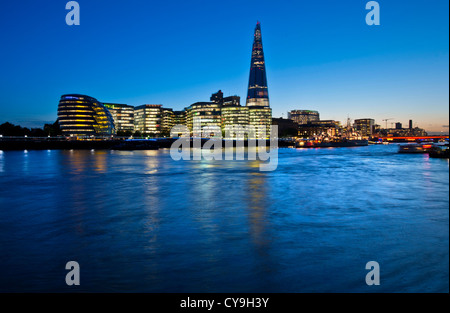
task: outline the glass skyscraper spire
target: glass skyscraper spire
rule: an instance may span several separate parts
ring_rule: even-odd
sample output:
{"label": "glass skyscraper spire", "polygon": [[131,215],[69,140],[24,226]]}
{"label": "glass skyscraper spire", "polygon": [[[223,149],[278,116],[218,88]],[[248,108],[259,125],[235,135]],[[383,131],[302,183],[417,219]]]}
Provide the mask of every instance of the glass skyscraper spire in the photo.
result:
{"label": "glass skyscraper spire", "polygon": [[253,43],[252,52],[250,72],[248,88],[248,93],[246,101],[246,106],[269,106],[268,90],[267,83],[265,65],[264,55],[263,51],[261,33],[261,27],[258,21],[254,33],[254,39]]}

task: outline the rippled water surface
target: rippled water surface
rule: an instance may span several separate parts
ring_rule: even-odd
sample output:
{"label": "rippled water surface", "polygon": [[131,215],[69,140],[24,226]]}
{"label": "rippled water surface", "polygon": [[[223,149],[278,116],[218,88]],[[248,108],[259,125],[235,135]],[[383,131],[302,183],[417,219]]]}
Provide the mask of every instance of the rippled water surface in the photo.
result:
{"label": "rippled water surface", "polygon": [[[0,291],[48,291],[213,292],[449,292],[449,160],[430,159],[426,154],[411,155],[397,154],[397,145],[349,148],[311,149],[279,149],[279,163],[276,171],[260,173],[258,161],[173,161],[168,150],[150,151],[0,151]],[[81,269],[81,286],[70,287],[65,284],[65,263],[72,260],[79,262]],[[366,262],[373,260],[380,264],[381,286],[366,286]]]}

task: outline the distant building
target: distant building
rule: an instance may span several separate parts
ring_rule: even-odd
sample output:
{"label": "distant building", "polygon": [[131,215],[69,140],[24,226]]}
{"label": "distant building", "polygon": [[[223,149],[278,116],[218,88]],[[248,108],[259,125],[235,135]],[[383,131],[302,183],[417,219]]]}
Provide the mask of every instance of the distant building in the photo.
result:
{"label": "distant building", "polygon": [[235,95],[234,96],[230,96],[223,98],[222,106],[240,106],[240,97]]}
{"label": "distant building", "polygon": [[381,129],[381,125],[378,124],[374,124],[373,130],[373,134],[371,135],[374,135],[380,133],[380,132],[382,128]]}
{"label": "distant building", "polygon": [[150,135],[157,136],[161,134],[162,112],[162,105],[156,104],[146,104],[139,106],[135,107],[135,130],[140,132],[144,135]]}
{"label": "distant building", "polygon": [[124,104],[108,103],[103,103],[105,107],[109,110],[114,120],[116,133],[121,131],[125,131],[134,132],[134,107],[129,105]]}
{"label": "distant building", "polygon": [[210,101],[215,103],[222,104],[223,102],[223,93],[220,89],[217,93],[213,93],[210,98]]}
{"label": "distant building", "polygon": [[278,129],[278,136],[279,138],[284,137],[297,137],[298,133],[298,129],[299,125],[295,122],[290,119],[276,118],[272,118],[272,125],[277,125]]}
{"label": "distant building", "polygon": [[299,125],[298,132],[299,137],[305,138],[324,137],[333,137],[339,135],[341,128],[339,121],[329,120],[321,120],[319,121],[311,121],[310,123],[306,124]]}
{"label": "distant building", "polygon": [[210,101],[221,105],[222,106],[240,106],[240,97],[235,95],[233,96],[223,97],[223,93],[220,89],[217,93],[212,94],[211,98],[210,96]]}
{"label": "distant building", "polygon": [[409,127],[407,128],[402,128],[402,123],[399,122],[395,123],[395,128],[381,128],[379,127],[374,129],[374,135],[379,136],[399,137],[418,136],[428,136],[427,132],[423,129],[418,127],[413,128],[412,121],[413,120],[409,120]]}
{"label": "distant building", "polygon": [[308,124],[310,122],[315,121],[319,121],[320,119],[319,113],[318,111],[308,110],[293,110],[289,112],[288,113],[288,119],[289,119],[300,125],[304,124]]}
{"label": "distant building", "polygon": [[76,137],[95,136],[112,136],[115,132],[115,128],[113,116],[103,104],[96,99],[85,95],[75,94],[67,94],[62,95],[58,106],[58,122],[61,128],[63,135]]}
{"label": "distant building", "polygon": [[360,133],[362,137],[371,137],[374,132],[374,119],[366,118],[364,119],[355,119],[354,122],[354,126],[356,130],[356,131]]}

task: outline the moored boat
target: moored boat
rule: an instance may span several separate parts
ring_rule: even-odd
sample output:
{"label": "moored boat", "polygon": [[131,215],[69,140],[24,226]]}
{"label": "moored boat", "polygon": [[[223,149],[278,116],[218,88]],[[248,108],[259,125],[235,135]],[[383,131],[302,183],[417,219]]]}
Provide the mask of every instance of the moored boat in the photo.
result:
{"label": "moored boat", "polygon": [[399,145],[399,149],[398,152],[401,153],[426,153],[432,150],[433,146],[433,144],[431,143],[415,143],[413,144],[407,144]]}
{"label": "moored boat", "polygon": [[341,139],[343,140],[323,141],[319,142],[313,141],[310,140],[297,142],[296,147],[299,148],[317,148],[338,147],[347,147],[364,146],[368,146],[368,140],[350,139]]}
{"label": "moored boat", "polygon": [[428,153],[430,158],[450,158],[450,151],[448,143],[447,145],[439,145],[433,146],[433,147]]}

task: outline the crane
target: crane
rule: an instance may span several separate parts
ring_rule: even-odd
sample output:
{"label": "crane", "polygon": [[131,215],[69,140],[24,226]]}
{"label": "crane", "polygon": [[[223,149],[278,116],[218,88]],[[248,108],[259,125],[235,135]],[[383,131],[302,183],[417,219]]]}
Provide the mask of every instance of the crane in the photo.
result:
{"label": "crane", "polygon": [[387,130],[387,126],[388,120],[392,120],[395,118],[389,118],[381,120],[386,122],[386,128]]}

